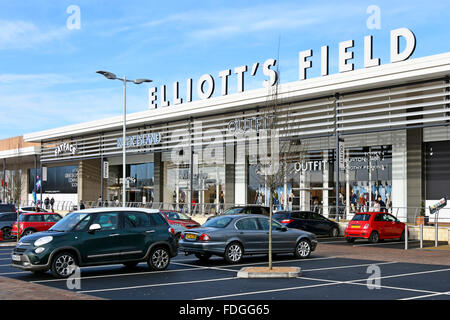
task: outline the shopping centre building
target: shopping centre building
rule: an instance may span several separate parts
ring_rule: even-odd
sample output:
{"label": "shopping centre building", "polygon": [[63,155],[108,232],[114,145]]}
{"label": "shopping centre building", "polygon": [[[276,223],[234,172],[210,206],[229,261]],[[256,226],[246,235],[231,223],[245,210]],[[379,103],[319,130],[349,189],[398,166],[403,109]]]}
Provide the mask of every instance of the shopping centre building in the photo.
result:
{"label": "shopping centre building", "polygon": [[[412,220],[430,205],[450,192],[450,53],[411,59],[407,57],[387,64],[373,63],[355,71],[352,67],[330,76],[322,64],[322,77],[307,79],[311,52],[300,53],[300,80],[281,84],[277,83],[276,60],[270,59],[264,63],[264,74],[268,76],[261,89],[244,90],[243,77],[255,72],[259,65],[233,69],[238,79],[237,92],[228,94],[227,77],[233,72],[227,69],[215,78],[207,74],[198,81],[199,100],[192,100],[192,78],[186,82],[187,94],[181,99],[178,81],[174,85],[173,99],[169,101],[165,86],[149,89],[149,109],[126,115],[126,201],[130,203],[172,206],[195,202],[197,211],[214,212],[224,205],[239,204],[268,204],[271,181],[261,168],[266,168],[277,161],[284,177],[274,187],[276,207],[318,211],[328,216],[335,212],[336,200],[349,215],[356,210],[370,210],[378,196],[400,220]],[[43,197],[52,196],[57,201],[96,201],[100,198],[111,203],[122,202],[122,178],[123,116],[118,116],[23,135],[25,142],[38,145],[38,166],[31,162],[27,169],[23,169],[29,182],[27,200],[31,199],[36,176],[44,175]],[[343,67],[348,66],[350,57],[343,58]],[[365,61],[375,61],[370,55]]]}

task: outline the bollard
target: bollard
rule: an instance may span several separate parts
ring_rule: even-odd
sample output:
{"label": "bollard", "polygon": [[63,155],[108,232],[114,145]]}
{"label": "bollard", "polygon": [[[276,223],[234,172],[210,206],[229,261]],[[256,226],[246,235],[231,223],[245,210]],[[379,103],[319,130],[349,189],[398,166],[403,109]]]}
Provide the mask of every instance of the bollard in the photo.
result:
{"label": "bollard", "polygon": [[423,224],[422,224],[418,227],[420,228],[419,230],[420,244],[420,248],[423,248]]}
{"label": "bollard", "polygon": [[435,218],[435,247],[438,247],[438,221],[439,209],[436,213]]}
{"label": "bollard", "polygon": [[408,226],[409,225],[405,224],[405,228],[404,233],[405,231],[405,238],[404,236],[405,242],[405,250],[408,250]]}

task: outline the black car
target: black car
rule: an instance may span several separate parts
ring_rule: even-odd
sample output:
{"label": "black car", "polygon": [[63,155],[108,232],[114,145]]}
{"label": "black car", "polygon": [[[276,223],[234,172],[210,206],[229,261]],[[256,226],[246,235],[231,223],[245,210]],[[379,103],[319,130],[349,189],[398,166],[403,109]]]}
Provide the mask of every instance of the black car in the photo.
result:
{"label": "black car", "polygon": [[295,228],[307,231],[313,233],[317,235],[328,235],[334,237],[339,236],[339,224],[315,212],[307,211],[281,211],[274,213],[274,219],[280,222],[286,226],[290,228]]}
{"label": "black car", "polygon": [[14,212],[2,212],[4,213],[0,213],[0,228],[2,232],[2,236],[4,240],[12,239],[11,238],[11,232],[13,224],[16,222],[17,218],[17,214]]}
{"label": "black car", "polygon": [[262,206],[256,205],[248,205],[246,206],[237,206],[226,209],[223,213],[219,214],[222,215],[227,215],[246,214],[261,214],[269,217],[270,211],[269,207]]}
{"label": "black car", "polygon": [[106,264],[123,264],[128,267],[134,267],[140,262],[147,262],[151,270],[164,270],[169,264],[171,258],[177,255],[177,247],[169,225],[158,210],[152,209],[120,208],[99,208],[79,211],[68,214],[48,230],[22,237],[13,251],[12,258],[12,266],[34,272],[45,272],[49,269],[55,277],[62,278],[68,277],[74,272],[76,267],[90,266]]}
{"label": "black car", "polygon": [[[223,212],[219,214],[220,216],[227,215],[231,215],[250,214],[259,214],[267,216],[271,215],[270,214],[270,208],[268,207],[257,205],[249,205],[245,206],[235,206],[227,209]],[[214,217],[213,215],[206,220],[208,221]]]}

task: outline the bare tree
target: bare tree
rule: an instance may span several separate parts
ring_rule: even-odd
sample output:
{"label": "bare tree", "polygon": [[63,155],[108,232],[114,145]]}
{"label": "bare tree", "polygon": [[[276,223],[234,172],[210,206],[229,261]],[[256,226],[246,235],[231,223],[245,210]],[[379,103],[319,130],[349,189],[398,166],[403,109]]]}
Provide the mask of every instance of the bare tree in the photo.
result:
{"label": "bare tree", "polygon": [[[281,108],[283,103],[279,96],[279,77],[276,84],[270,88],[264,109],[262,111],[264,117],[272,120],[268,129],[260,131],[258,146],[267,152],[259,152],[260,158],[257,167],[256,173],[265,184],[269,190],[270,223],[269,230],[269,269],[272,270],[272,231],[274,204],[274,196],[277,188],[284,185],[289,177],[294,173],[295,169],[293,164],[294,160],[293,151],[298,140],[293,136],[289,126],[290,115],[289,108]],[[279,76],[279,69],[277,65],[277,73]],[[287,199],[287,193],[284,198]]]}

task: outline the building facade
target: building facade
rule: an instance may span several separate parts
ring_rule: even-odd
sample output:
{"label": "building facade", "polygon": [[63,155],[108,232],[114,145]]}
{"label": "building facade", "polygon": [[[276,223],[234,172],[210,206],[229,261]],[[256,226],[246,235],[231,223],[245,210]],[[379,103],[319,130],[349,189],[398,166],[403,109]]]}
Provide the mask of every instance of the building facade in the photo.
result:
{"label": "building facade", "polygon": [[[54,175],[55,185],[67,178],[67,186],[60,193],[60,197],[74,202],[103,200],[112,203],[122,202],[122,184],[127,183],[126,201],[130,203],[159,205],[199,212],[215,212],[228,205],[243,204],[268,204],[271,184],[274,191],[274,202],[277,209],[317,210],[327,216],[335,215],[337,210],[348,217],[357,210],[370,210],[379,196],[390,211],[403,221],[412,220],[430,205],[449,193],[450,161],[450,52],[311,79],[275,85],[270,87],[160,107],[127,115],[126,141],[122,141],[122,116],[32,133],[24,135],[25,141],[39,144],[39,170]],[[282,174],[276,185],[269,183],[267,169],[272,170],[275,162],[280,168],[275,174]],[[122,177],[122,144],[126,146],[126,178]]]}

